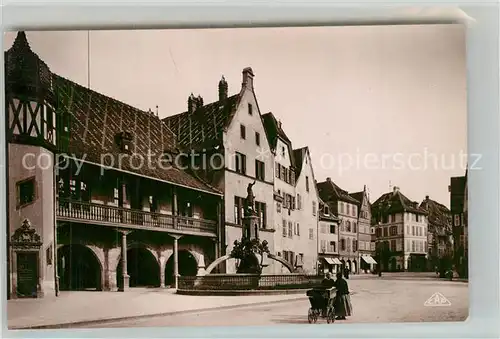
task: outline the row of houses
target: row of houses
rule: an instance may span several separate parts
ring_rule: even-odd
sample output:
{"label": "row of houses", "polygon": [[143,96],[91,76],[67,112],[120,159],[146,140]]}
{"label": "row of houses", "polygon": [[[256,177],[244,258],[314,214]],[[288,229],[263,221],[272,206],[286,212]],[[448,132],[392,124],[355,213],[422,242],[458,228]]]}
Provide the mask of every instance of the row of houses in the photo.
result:
{"label": "row of houses", "polygon": [[[205,104],[201,95],[188,95],[186,111],[161,119],[153,112],[140,110],[53,73],[30,47],[25,32],[19,32],[12,47],[5,52],[8,159],[8,296],[13,297],[40,297],[63,290],[124,290],[136,286],[177,286],[177,276],[203,274],[206,267],[216,259],[230,253],[234,242],[241,238],[244,201],[249,183],[253,185],[260,239],[267,241],[270,251],[280,259],[269,262],[263,273],[303,272],[314,274],[346,268],[355,273],[370,272],[379,261],[389,269],[422,269],[428,248],[428,215],[434,205],[417,206],[396,189],[370,204],[366,186],[361,192],[349,193],[338,186],[329,178],[323,182],[316,182],[309,148],[295,148],[285,132],[285,128],[272,112],[261,111],[255,91],[253,69],[245,68],[242,73],[242,84],[233,95],[224,76],[214,88],[218,93],[218,101]],[[218,265],[212,273],[235,273],[238,262],[232,259]]]}

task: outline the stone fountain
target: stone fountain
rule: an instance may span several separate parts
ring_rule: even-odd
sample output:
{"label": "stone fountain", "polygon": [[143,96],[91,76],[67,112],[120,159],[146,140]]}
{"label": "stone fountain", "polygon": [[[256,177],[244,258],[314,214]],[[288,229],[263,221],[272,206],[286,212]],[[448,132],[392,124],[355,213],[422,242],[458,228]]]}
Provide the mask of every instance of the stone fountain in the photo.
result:
{"label": "stone fountain", "polygon": [[[304,288],[313,286],[319,282],[318,278],[295,272],[294,268],[291,263],[278,256],[271,254],[266,240],[260,242],[259,237],[259,218],[255,210],[254,202],[255,198],[252,189],[256,181],[248,185],[244,208],[243,226],[241,240],[236,240],[230,254],[221,257],[212,262],[201,275],[194,277],[183,277],[185,282],[184,287],[179,289],[177,293],[185,294],[222,295],[239,295],[247,293],[281,293],[285,289],[299,291]],[[268,266],[268,259],[278,261],[289,270],[290,274],[274,275],[262,275],[263,268]],[[238,262],[236,274],[210,274],[213,269],[223,262],[230,259],[236,259]]]}
{"label": "stone fountain", "polygon": [[216,267],[223,262],[232,258],[239,260],[236,274],[262,274],[262,269],[268,265],[268,259],[274,260],[279,262],[288,269],[290,273],[294,272],[293,266],[287,261],[270,253],[266,239],[260,243],[259,234],[259,218],[255,210],[255,197],[252,191],[255,181],[247,186],[247,196],[245,200],[243,221],[242,236],[240,241],[235,240],[231,253],[217,259],[205,269],[204,274],[208,274]]}

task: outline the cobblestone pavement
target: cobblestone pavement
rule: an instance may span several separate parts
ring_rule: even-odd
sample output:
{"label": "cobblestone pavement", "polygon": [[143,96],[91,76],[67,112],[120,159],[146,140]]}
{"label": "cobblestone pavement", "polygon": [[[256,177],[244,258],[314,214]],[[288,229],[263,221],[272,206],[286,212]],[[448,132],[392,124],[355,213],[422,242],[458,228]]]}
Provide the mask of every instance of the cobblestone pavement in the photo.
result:
{"label": "cobblestone pavement", "polygon": [[[352,293],[353,315],[344,321],[336,321],[336,323],[417,322],[465,321],[468,316],[468,284],[461,282],[414,280],[391,280],[372,278],[374,279],[349,279],[349,286]],[[133,320],[119,321],[103,324],[97,324],[84,327],[130,327],[163,326],[251,326],[281,324],[307,324],[308,299],[304,299],[277,303],[273,305],[257,306],[247,306],[231,310],[216,310],[186,314],[182,314]],[[440,293],[452,304],[447,306],[424,306],[425,302],[435,293]],[[327,322],[323,318],[317,322]]]}

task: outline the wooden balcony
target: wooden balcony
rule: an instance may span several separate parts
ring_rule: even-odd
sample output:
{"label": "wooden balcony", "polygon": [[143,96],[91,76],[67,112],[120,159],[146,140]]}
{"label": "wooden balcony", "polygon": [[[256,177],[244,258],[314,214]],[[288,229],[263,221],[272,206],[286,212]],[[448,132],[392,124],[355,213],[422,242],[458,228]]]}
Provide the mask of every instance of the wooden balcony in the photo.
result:
{"label": "wooden balcony", "polygon": [[93,224],[99,225],[133,229],[139,229],[159,231],[181,234],[188,234],[212,237],[216,236],[216,229],[217,225],[216,221],[157,213],[111,206],[101,204],[59,199],[57,206],[57,220],[64,221]]}

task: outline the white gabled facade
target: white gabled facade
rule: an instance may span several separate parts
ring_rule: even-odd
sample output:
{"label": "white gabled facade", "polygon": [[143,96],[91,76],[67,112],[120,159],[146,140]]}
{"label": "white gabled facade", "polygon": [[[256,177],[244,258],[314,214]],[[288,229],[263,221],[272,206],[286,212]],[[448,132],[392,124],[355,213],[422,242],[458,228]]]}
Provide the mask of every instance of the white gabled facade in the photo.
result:
{"label": "white gabled facade", "polygon": [[[260,240],[268,240],[270,252],[275,253],[274,244],[274,216],[272,212],[273,204],[274,167],[269,145],[262,122],[259,108],[253,87],[253,71],[246,67],[243,71],[243,82],[238,105],[229,125],[223,134],[225,160],[224,183],[226,232],[225,236],[227,246],[226,253],[230,253],[235,240],[240,240],[242,235],[241,218],[243,214],[244,199],[246,198],[248,184],[255,182],[253,189],[257,211],[261,219]],[[233,258],[227,261],[226,273],[236,273],[236,262]],[[264,269],[264,273],[273,273],[275,265],[282,265],[270,260],[270,266]]]}
{"label": "white gabled facade", "polygon": [[[278,137],[274,154],[274,190],[275,194],[273,214],[275,214],[275,222],[277,233],[275,236],[275,251],[277,255],[282,257],[294,266],[297,264],[297,259],[304,255],[300,248],[294,245],[301,236],[301,230],[297,220],[295,189],[295,172],[292,163],[293,152],[285,141]],[[285,267],[281,267],[276,273],[281,273],[287,270]]]}
{"label": "white gabled facade", "polygon": [[295,188],[296,205],[295,222],[300,233],[297,237],[293,244],[294,248],[300,253],[304,271],[308,273],[317,273],[318,238],[319,202],[319,198],[316,188],[314,174],[309,151],[306,147],[294,151],[297,169],[301,169],[296,179]]}

